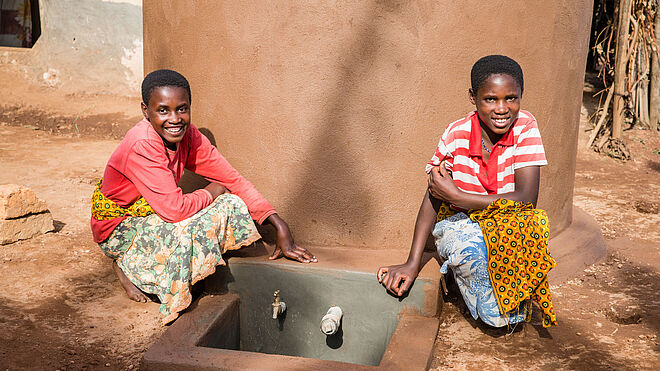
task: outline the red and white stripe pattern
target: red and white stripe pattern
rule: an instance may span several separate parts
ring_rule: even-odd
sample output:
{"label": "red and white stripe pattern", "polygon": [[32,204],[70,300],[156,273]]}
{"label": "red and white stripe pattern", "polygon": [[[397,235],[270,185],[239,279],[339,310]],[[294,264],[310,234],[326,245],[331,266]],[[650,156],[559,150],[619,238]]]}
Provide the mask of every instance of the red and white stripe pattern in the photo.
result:
{"label": "red and white stripe pattern", "polygon": [[425,167],[428,174],[434,166],[440,166],[444,160],[444,166],[452,172],[452,177],[458,188],[467,193],[480,194],[502,194],[515,191],[514,170],[528,166],[542,166],[547,164],[544,149],[536,120],[529,112],[521,110],[511,129],[494,145],[489,156],[488,166],[482,160],[482,135],[477,113],[474,111],[464,118],[451,123],[444,132],[433,156]]}

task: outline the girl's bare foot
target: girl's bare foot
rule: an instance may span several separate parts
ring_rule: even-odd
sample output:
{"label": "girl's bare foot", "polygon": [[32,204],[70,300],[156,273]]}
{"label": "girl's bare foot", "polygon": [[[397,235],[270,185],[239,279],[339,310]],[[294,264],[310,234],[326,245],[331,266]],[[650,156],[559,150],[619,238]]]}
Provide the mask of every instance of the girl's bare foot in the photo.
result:
{"label": "girl's bare foot", "polygon": [[146,302],[150,301],[146,294],[144,293],[131,282],[126,276],[121,269],[113,259],[112,266],[122,286],[125,290],[127,294],[130,299],[139,302]]}

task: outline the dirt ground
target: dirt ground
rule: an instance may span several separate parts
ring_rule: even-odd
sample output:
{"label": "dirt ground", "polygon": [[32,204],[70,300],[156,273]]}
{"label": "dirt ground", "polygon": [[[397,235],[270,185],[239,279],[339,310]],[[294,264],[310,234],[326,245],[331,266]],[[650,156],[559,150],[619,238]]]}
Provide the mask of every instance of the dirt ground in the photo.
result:
{"label": "dirt ground", "polygon": [[[89,229],[89,196],[110,154],[125,131],[141,117],[138,98],[117,97],[104,94],[71,95],[49,88],[27,85],[16,71],[3,67],[0,71],[0,133],[5,139],[0,146],[0,184],[13,183],[27,186],[48,203],[56,223],[56,232],[0,247],[0,276],[4,288],[0,292],[0,369],[78,370],[83,369],[138,369],[140,357],[165,329],[159,325],[158,304],[133,303],[126,297],[111,268],[110,262],[92,241]],[[473,370],[494,369],[660,369],[660,226],[660,153],[660,134],[649,130],[632,129],[624,132],[634,159],[625,163],[584,150],[584,144],[589,133],[584,119],[581,126],[574,203],[597,219],[608,244],[608,257],[567,282],[552,285],[552,292],[560,326],[546,330],[533,321],[509,335],[479,325],[463,312],[460,298],[450,294],[442,316],[431,368],[439,370],[447,368]],[[585,93],[584,118],[594,111],[591,94]]]}

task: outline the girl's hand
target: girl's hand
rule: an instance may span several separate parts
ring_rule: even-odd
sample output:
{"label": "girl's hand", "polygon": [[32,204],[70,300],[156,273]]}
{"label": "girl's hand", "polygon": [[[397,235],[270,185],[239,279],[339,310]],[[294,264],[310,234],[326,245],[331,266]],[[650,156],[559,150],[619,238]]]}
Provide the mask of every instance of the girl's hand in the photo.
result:
{"label": "girl's hand", "polygon": [[415,264],[407,263],[403,264],[379,268],[377,275],[379,282],[384,285],[387,290],[395,295],[400,296],[407,292],[410,288],[418,275],[418,268],[413,265]]}
{"label": "girl's hand", "polygon": [[215,200],[218,196],[223,194],[227,192],[227,188],[218,183],[210,182],[204,189],[210,192],[212,196],[212,199]]}
{"label": "girl's hand", "polygon": [[290,259],[305,263],[314,262],[318,261],[314,255],[306,249],[298,246],[294,242],[293,237],[287,224],[277,214],[273,214],[268,217],[268,221],[276,228],[276,233],[277,233],[275,250],[269,259],[273,260],[278,258],[284,256]]}
{"label": "girl's hand", "polygon": [[428,181],[428,188],[430,195],[437,199],[450,203],[454,203],[460,192],[447,169],[442,165],[431,168]]}

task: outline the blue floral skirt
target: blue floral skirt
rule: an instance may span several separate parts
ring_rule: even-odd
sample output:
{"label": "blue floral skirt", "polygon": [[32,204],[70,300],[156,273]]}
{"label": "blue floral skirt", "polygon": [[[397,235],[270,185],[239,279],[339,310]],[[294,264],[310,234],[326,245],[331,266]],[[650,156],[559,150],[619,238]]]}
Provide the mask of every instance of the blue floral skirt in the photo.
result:
{"label": "blue floral skirt", "polygon": [[441,272],[445,275],[450,267],[453,275],[469,311],[474,319],[480,318],[484,323],[496,327],[501,327],[521,322],[527,318],[526,302],[521,303],[516,310],[505,314],[500,313],[488,272],[487,263],[487,248],[479,224],[473,221],[464,213],[458,213],[437,223],[434,228],[433,233],[438,253],[445,261],[441,267]]}

